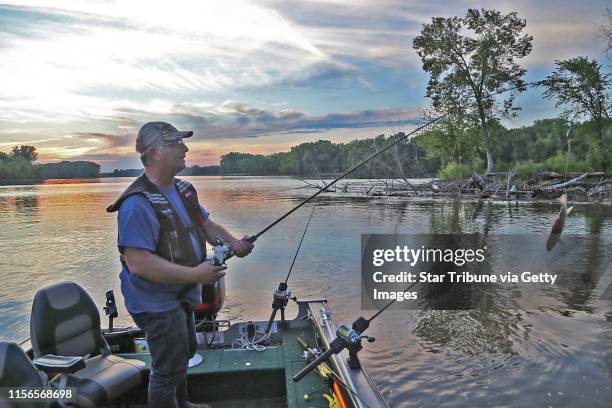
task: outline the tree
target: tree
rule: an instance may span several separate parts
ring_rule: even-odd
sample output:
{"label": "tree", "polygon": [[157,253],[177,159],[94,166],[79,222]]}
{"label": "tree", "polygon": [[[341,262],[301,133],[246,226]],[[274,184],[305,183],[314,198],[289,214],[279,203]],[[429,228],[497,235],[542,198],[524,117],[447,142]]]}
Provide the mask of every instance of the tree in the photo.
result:
{"label": "tree", "polygon": [[454,17],[450,18],[438,17],[432,18],[432,23],[424,25],[419,35],[413,40],[413,45],[422,61],[423,69],[430,74],[426,95],[431,98],[434,108],[443,111],[469,118],[480,125],[487,159],[487,173],[494,172],[494,158],[488,127],[488,121],[502,117],[514,117],[519,108],[514,106],[514,92],[500,102],[489,96],[509,88],[524,92],[526,88],[522,77],[527,71],[516,63],[515,59],[523,58],[531,52],[533,38],[527,34],[521,35],[522,30],[526,27],[526,21],[518,17],[516,12],[504,14],[496,10],[485,10],[469,9],[465,18]]}
{"label": "tree", "polygon": [[472,127],[473,124],[460,117],[449,115],[438,123],[431,130],[424,132],[415,139],[416,144],[425,149],[429,157],[439,157],[443,166],[453,162],[461,164],[467,164],[478,157],[479,153],[482,153],[480,139],[477,130]]}
{"label": "tree", "polygon": [[610,75],[602,73],[600,64],[596,60],[583,56],[561,61],[555,61],[557,68],[544,81],[545,90],[543,95],[550,99],[556,99],[556,107],[565,106],[565,111],[561,114],[572,121],[585,116],[597,121],[608,117],[611,109],[608,93],[608,89],[612,86],[612,79]]}
{"label": "tree", "polygon": [[96,178],[100,176],[100,166],[96,163],[88,161],[63,161],[56,163],[49,163],[42,165],[43,170],[46,177],[51,179],[90,178]]}
{"label": "tree", "polygon": [[607,42],[606,54],[609,60],[612,60],[612,10],[606,8],[606,21],[600,25],[597,33],[599,37],[603,40]]}
{"label": "tree", "polygon": [[38,158],[38,154],[34,146],[24,145],[19,146],[14,146],[11,151],[11,157],[22,157],[30,162],[35,162]]}
{"label": "tree", "polygon": [[604,141],[604,129],[610,126],[610,115],[612,108],[608,90],[612,87],[612,78],[610,74],[604,74],[601,69],[601,65],[596,60],[581,56],[561,61],[555,61],[556,69],[544,81],[545,90],[543,94],[546,98],[556,99],[556,107],[563,106],[562,116],[572,121],[585,117],[591,119],[595,128],[589,143],[589,153],[588,160],[594,167],[606,169],[610,160],[609,147]]}

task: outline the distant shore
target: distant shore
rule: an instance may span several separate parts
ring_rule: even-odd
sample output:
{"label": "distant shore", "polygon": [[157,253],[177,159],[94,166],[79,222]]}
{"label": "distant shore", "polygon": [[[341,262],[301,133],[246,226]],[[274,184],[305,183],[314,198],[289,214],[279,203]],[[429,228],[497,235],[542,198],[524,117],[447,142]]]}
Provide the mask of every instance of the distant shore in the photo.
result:
{"label": "distant shore", "polygon": [[40,184],[46,180],[44,179],[20,179],[16,180],[0,180],[0,186],[15,185],[31,185]]}
{"label": "distant shore", "polygon": [[[369,179],[353,178],[340,181],[335,185],[323,192],[326,196],[337,193],[342,196],[426,198],[441,199],[456,199],[468,201],[476,199],[484,199],[527,202],[556,200],[562,193],[567,193],[570,200],[574,201],[598,203],[607,205],[611,204],[612,180],[605,177],[603,173],[567,174],[574,179],[569,182],[562,183],[559,174],[548,172],[542,172],[531,177],[515,176],[513,181],[509,181],[506,173],[498,173],[488,176],[473,175],[471,178],[446,180],[431,178],[385,179]],[[315,190],[325,188],[337,175],[325,175],[319,178],[313,175],[297,176],[262,176],[243,174],[228,174],[219,176],[238,177],[249,177],[292,178],[304,182],[302,188]],[[38,179],[0,180],[0,186],[9,186],[47,184],[99,183],[103,177],[97,178]],[[514,183],[517,187],[515,192],[506,191]]]}

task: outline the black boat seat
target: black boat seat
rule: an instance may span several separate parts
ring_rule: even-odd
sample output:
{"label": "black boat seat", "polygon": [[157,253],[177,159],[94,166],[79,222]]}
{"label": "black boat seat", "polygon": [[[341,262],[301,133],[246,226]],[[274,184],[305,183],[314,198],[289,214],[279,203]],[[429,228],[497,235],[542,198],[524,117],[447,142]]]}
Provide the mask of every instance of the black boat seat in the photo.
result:
{"label": "black boat seat", "polygon": [[[43,288],[36,293],[32,307],[30,322],[30,331],[33,350],[36,358],[51,354],[63,356],[81,356],[85,358],[85,368],[68,375],[67,387],[75,387],[78,407],[96,407],[114,400],[140,384],[148,375],[148,369],[145,363],[138,360],[126,359],[112,355],[101,331],[99,313],[93,301],[86,291],[74,282],[65,282]],[[52,383],[60,382],[58,377],[52,379]]]}
{"label": "black boat seat", "polygon": [[[0,342],[0,387],[7,388],[43,388],[47,377],[37,369],[21,347],[14,343],[4,342]],[[48,407],[50,403],[43,401],[39,402],[30,402],[30,406],[35,407]],[[8,401],[3,401],[0,396],[0,407],[6,406],[10,407]]]}

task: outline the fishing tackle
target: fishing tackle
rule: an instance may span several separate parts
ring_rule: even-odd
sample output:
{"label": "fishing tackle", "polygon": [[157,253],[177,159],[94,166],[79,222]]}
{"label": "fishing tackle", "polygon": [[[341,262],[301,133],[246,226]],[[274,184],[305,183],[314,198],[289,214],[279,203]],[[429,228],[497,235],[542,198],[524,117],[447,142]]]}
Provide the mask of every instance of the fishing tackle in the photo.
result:
{"label": "fishing tackle", "polygon": [[344,324],[340,324],[337,328],[336,333],[336,338],[330,343],[329,348],[300,371],[292,377],[293,381],[297,382],[314,369],[333,354],[337,354],[347,348],[349,352],[348,364],[351,369],[359,369],[361,366],[358,356],[358,352],[363,348],[361,343],[362,339],[366,339],[370,343],[375,341],[374,337],[362,334],[369,326],[371,320],[379,314],[378,312],[373,318],[367,319],[360,317],[354,321],[351,328]]}
{"label": "fishing tackle", "polygon": [[266,334],[270,332],[273,323],[277,312],[280,310],[281,314],[281,321],[278,325],[279,327],[284,328],[288,327],[288,324],[285,318],[285,309],[290,299],[296,301],[297,297],[291,296],[291,291],[287,291],[288,287],[287,282],[280,282],[278,287],[273,293],[272,312],[267,324],[265,331]]}
{"label": "fishing tackle", "polygon": [[297,302],[297,298],[291,296],[291,292],[287,290],[288,288],[287,283],[298,255],[306,233],[313,216],[316,206],[316,202],[313,207],[297,248],[290,267],[285,280],[279,283],[278,288],[274,291],[273,295],[272,312],[267,324],[265,331],[266,336],[270,331],[277,312],[280,310],[281,314],[281,322],[279,323],[279,327],[284,328],[289,326],[285,318],[285,309],[290,299]]}
{"label": "fishing tackle", "polygon": [[219,266],[224,265],[226,260],[230,258],[235,255],[233,248],[228,244],[224,243],[220,237],[216,237],[216,244],[213,248],[212,262],[214,266]]}

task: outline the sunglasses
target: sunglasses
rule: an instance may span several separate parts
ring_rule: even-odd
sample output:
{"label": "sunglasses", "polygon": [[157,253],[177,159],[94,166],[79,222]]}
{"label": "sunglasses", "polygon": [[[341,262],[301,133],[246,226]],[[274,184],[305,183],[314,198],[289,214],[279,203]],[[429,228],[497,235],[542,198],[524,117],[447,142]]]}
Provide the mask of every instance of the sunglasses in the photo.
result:
{"label": "sunglasses", "polygon": [[161,143],[159,146],[184,146],[185,144],[183,140],[184,139],[176,139],[178,140],[173,140],[175,141]]}

